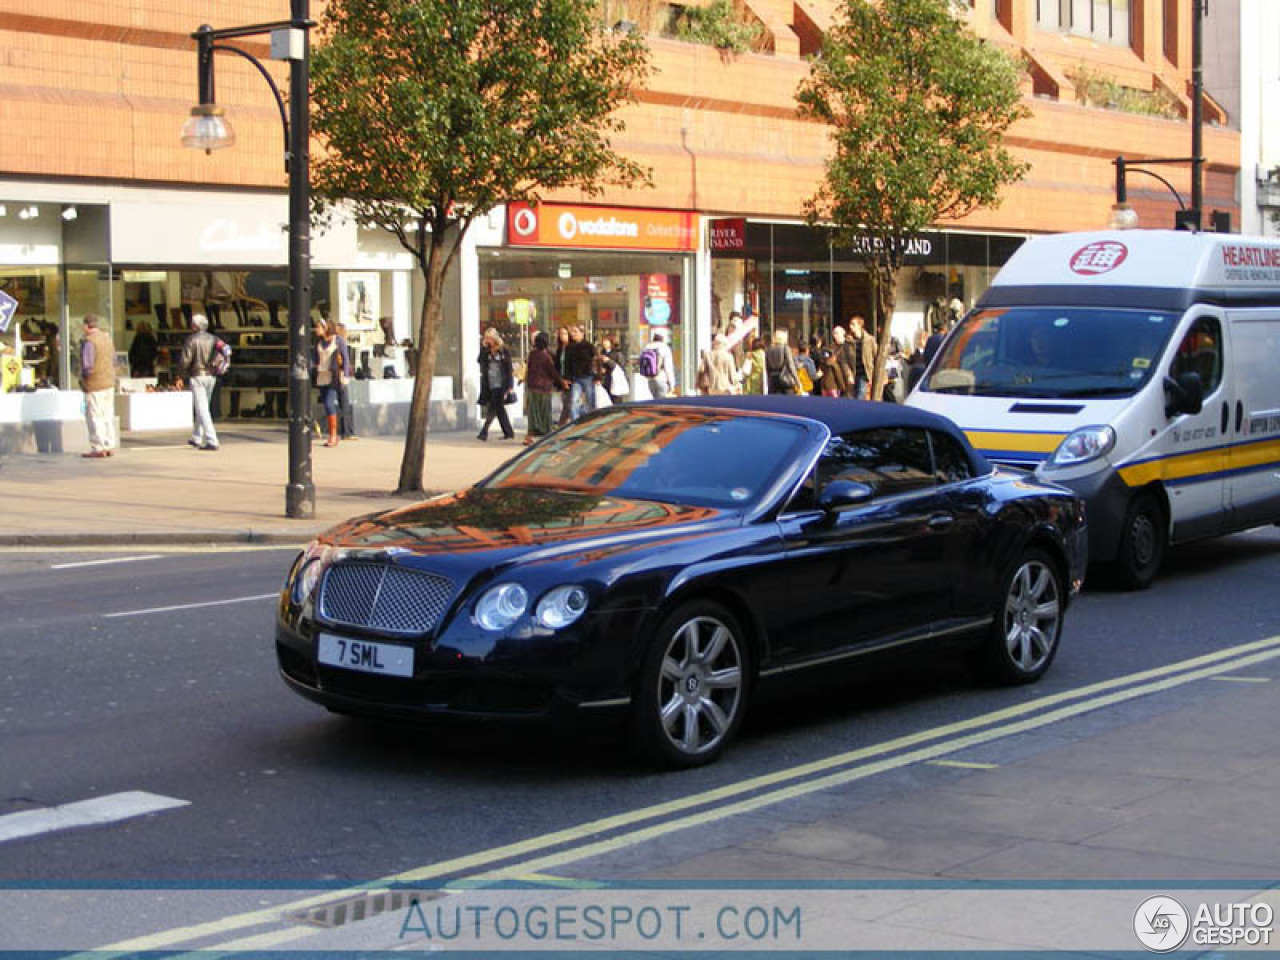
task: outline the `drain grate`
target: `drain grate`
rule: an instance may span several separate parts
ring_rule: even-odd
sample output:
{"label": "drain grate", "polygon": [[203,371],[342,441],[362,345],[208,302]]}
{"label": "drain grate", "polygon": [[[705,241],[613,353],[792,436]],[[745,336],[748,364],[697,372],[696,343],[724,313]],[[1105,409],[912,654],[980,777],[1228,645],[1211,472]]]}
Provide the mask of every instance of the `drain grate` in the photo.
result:
{"label": "drain grate", "polygon": [[331,929],[358,922],[380,915],[406,909],[413,900],[426,901],[442,898],[445,893],[432,891],[380,890],[366,892],[286,914],[286,921],[320,928]]}

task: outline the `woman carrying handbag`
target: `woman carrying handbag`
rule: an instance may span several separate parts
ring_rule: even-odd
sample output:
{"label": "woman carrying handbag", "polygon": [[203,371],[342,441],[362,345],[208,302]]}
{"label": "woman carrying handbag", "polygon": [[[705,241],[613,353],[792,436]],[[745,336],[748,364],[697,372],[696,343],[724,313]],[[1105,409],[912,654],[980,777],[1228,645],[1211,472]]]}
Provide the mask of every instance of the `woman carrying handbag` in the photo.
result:
{"label": "woman carrying handbag", "polygon": [[478,401],[484,413],[484,418],[477,440],[487,441],[490,425],[496,417],[503,432],[504,439],[513,439],[515,435],[506,410],[506,404],[515,402],[514,389],[514,376],[511,358],[497,330],[492,327],[485,331],[478,360],[480,368],[480,391]]}

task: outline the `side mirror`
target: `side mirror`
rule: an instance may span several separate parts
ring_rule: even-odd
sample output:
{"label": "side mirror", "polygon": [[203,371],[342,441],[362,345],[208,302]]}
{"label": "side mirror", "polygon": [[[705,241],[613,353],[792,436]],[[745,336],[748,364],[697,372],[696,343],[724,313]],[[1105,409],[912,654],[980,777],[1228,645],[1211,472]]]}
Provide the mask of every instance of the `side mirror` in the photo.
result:
{"label": "side mirror", "polygon": [[824,486],[818,496],[818,507],[827,513],[832,513],[868,502],[874,495],[874,489],[865,483],[847,481],[834,481]]}
{"label": "side mirror", "polygon": [[1164,380],[1166,417],[1171,417],[1181,414],[1198,414],[1202,411],[1204,394],[1203,384],[1198,372],[1187,371],[1180,374],[1176,380],[1166,377]]}

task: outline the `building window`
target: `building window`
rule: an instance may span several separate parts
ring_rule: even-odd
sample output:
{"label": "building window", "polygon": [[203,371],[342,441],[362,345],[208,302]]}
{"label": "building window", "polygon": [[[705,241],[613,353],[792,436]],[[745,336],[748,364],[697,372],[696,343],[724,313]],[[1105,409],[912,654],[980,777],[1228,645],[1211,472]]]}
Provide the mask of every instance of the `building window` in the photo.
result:
{"label": "building window", "polygon": [[1165,58],[1172,64],[1177,66],[1179,61],[1179,41],[1178,0],[1163,0],[1163,46]]}
{"label": "building window", "polygon": [[1043,30],[1067,33],[1090,38],[1109,45],[1130,46],[1130,32],[1131,0],[1036,0],[1036,24]]}

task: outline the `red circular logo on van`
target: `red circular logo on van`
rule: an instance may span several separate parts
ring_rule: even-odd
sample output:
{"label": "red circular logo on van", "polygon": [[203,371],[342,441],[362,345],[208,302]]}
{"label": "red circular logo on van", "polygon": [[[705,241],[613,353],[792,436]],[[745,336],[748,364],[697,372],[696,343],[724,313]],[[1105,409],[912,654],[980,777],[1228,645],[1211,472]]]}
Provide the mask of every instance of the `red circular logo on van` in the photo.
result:
{"label": "red circular logo on van", "polygon": [[1127,246],[1117,241],[1099,241],[1085,246],[1072,255],[1070,265],[1072,270],[1078,274],[1091,275],[1106,273],[1118,267],[1126,260],[1128,253]]}

